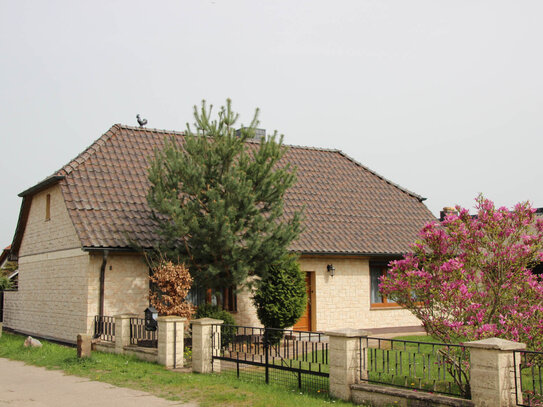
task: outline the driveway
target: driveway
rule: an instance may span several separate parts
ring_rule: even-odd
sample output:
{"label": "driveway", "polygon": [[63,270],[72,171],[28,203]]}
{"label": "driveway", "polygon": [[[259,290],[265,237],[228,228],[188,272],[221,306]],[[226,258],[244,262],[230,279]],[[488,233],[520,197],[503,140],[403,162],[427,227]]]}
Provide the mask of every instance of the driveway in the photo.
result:
{"label": "driveway", "polygon": [[60,371],[53,371],[43,368],[26,365],[22,362],[0,358],[0,407],[6,406],[15,407],[103,407],[165,407],[176,406],[193,407],[197,405],[168,401],[141,391],[117,387],[106,383],[97,382],[84,378],[65,375]]}

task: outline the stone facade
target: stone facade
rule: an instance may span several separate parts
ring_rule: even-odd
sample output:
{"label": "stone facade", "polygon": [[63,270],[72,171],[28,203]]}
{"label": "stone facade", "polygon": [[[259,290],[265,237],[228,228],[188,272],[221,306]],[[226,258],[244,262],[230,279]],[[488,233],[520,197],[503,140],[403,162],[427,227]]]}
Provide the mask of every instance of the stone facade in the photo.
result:
{"label": "stone facade", "polygon": [[[78,333],[93,333],[94,325],[94,316],[98,314],[100,269],[103,258],[102,254],[90,254],[82,250],[80,242],[68,213],[59,187],[55,186],[38,193],[33,197],[19,253],[19,291],[5,293],[5,308],[4,312],[5,326],[24,333],[75,343]],[[105,293],[104,314],[110,316],[125,313],[143,314],[143,310],[148,306],[148,268],[142,256],[118,253],[110,253],[107,258],[105,276]],[[50,195],[50,218],[46,220],[46,196]]]}
{"label": "stone facade", "polygon": [[[361,328],[365,329],[410,326],[420,325],[420,321],[407,310],[399,308],[372,308],[370,302],[370,278],[369,257],[343,257],[303,256],[299,259],[302,272],[312,272],[312,299],[311,309],[312,331],[322,331],[347,328]],[[256,315],[256,311],[251,301],[250,294],[247,290],[242,290],[237,296],[238,312],[234,315],[238,325],[253,326],[261,326]],[[328,264],[333,264],[335,268],[335,276],[331,277],[326,268]]]}
{"label": "stone facade", "polygon": [[[5,326],[21,332],[72,342],[76,341],[77,334],[88,332],[88,327],[86,323],[88,290],[86,277],[89,264],[89,255],[81,249],[78,237],[68,214],[59,187],[55,186],[37,194],[33,197],[26,227],[19,253],[19,287],[17,292],[5,292]],[[50,199],[50,219],[46,220],[46,197],[49,193]]]}
{"label": "stone facade", "polygon": [[[111,316],[122,314],[136,314],[143,318],[143,312],[149,305],[148,295],[149,285],[149,269],[143,257],[140,255],[109,252],[106,261],[104,291],[104,315]],[[98,314],[100,289],[100,270],[103,259],[103,254],[90,254],[90,265],[87,277],[88,281],[88,296],[87,307],[88,316],[91,321]]]}
{"label": "stone facade", "polygon": [[[54,186],[36,194],[33,198],[19,252],[19,258],[32,255],[53,252],[70,249],[81,248],[81,244],[69,215],[59,186]],[[48,194],[50,197],[50,219],[46,221],[46,198]]]}

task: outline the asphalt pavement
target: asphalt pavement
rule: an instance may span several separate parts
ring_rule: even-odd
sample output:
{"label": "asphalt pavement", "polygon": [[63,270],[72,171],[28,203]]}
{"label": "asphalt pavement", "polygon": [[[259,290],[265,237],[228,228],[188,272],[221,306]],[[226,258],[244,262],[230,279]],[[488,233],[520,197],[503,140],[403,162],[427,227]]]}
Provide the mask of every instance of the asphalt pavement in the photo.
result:
{"label": "asphalt pavement", "polygon": [[162,399],[145,392],[114,386],[110,384],[94,381],[84,378],[66,375],[61,371],[48,370],[44,368],[26,365],[22,362],[0,358],[0,407],[6,406],[15,407],[148,407],[196,407],[196,404],[186,404]]}

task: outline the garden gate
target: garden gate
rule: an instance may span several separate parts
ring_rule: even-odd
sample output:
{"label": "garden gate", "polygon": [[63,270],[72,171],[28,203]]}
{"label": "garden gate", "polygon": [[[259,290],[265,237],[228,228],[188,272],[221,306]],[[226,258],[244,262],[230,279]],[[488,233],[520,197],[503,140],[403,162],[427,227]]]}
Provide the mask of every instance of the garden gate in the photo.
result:
{"label": "garden gate", "polygon": [[225,325],[213,325],[212,330],[212,355],[213,361],[220,360],[220,372],[228,374],[233,374],[242,379],[283,385],[292,389],[298,389],[320,393],[329,391],[328,339],[324,334],[312,332]]}

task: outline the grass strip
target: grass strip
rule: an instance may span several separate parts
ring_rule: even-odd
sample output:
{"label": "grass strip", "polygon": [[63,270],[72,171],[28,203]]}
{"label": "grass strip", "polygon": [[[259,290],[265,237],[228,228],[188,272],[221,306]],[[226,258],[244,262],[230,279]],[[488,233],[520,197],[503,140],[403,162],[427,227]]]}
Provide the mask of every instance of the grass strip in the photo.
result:
{"label": "grass strip", "polygon": [[286,406],[306,407],[333,404],[341,406],[352,406],[352,404],[337,400],[332,400],[326,395],[319,396],[299,393],[299,391],[287,390],[279,386],[248,383],[228,375],[183,373],[173,372],[160,365],[141,361],[131,356],[94,352],[90,358],[78,359],[74,348],[63,346],[42,340],[43,348],[25,348],[23,344],[25,336],[4,332],[0,340],[0,357],[22,361],[28,364],[63,371],[67,374],[83,377],[124,387],[145,391],[162,398],[184,402],[195,402],[204,407],[209,406]]}

